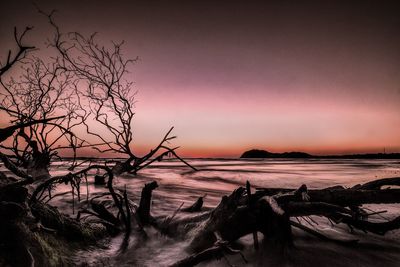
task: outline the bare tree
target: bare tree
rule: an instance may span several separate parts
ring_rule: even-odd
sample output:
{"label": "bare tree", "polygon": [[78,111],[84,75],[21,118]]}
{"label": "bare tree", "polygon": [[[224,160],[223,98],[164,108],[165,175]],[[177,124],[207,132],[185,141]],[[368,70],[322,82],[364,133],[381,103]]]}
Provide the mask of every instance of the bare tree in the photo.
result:
{"label": "bare tree", "polygon": [[19,35],[16,27],[14,27],[14,38],[15,42],[18,47],[18,51],[12,55],[13,54],[11,48],[8,52],[6,62],[0,62],[0,80],[1,82],[1,77],[9,70],[10,70],[12,66],[19,62],[26,57],[27,53],[31,51],[36,48],[34,46],[30,46],[24,45],[23,39],[28,32],[34,28],[30,27],[26,27],[24,31]]}
{"label": "bare tree", "polygon": [[[20,197],[14,197],[23,201],[22,196],[27,197],[27,190],[14,191],[18,188],[34,183],[36,177],[45,175],[43,182],[39,183],[29,198],[29,207],[34,217],[40,221],[44,210],[49,209],[40,198],[47,196],[49,200],[57,196],[50,193],[58,183],[70,184],[73,200],[75,195],[80,196],[80,187],[81,179],[85,180],[87,186],[87,176],[89,171],[95,169],[105,171],[108,175],[107,187],[109,192],[102,195],[111,195],[118,210],[118,217],[99,204],[92,203],[94,212],[85,211],[98,216],[107,226],[107,216],[114,218],[113,227],[118,230],[122,227],[128,235],[131,225],[131,210],[126,191],[121,194],[113,188],[113,175],[111,169],[103,165],[92,165],[77,172],[61,176],[52,177],[48,171],[49,164],[54,157],[58,157],[58,149],[73,149],[75,154],[77,148],[86,142],[78,137],[71,131],[77,126],[82,124],[82,120],[87,117],[85,112],[79,109],[76,78],[73,73],[65,70],[56,59],[47,63],[43,60],[33,56],[27,56],[27,50],[34,48],[21,45],[25,31],[19,39],[15,33],[15,39],[20,50],[12,60],[9,52],[6,64],[1,65],[0,78],[18,62],[22,62],[22,74],[16,81],[12,76],[6,83],[1,79],[0,104],[0,111],[10,118],[11,126],[0,128],[0,158],[3,162],[5,167],[22,180],[15,182],[6,182],[0,186],[0,196],[2,207],[9,191],[21,193]],[[58,213],[49,212],[45,221],[53,221],[57,223],[61,221],[69,227],[77,226],[78,233],[82,227],[74,220],[68,220]],[[7,178],[3,173],[0,179]],[[87,189],[87,200],[89,200],[89,193]],[[100,196],[94,196],[91,200]]]}
{"label": "bare tree", "polygon": [[[115,165],[113,169],[114,173],[119,174],[126,172],[135,173],[156,161],[160,161],[167,156],[175,157],[188,166],[195,170],[197,170],[176,154],[177,147],[170,147],[168,142],[177,137],[171,135],[173,127],[167,132],[159,144],[144,156],[140,157],[133,151],[132,147],[134,131],[133,122],[135,113],[134,107],[136,92],[133,88],[133,83],[125,78],[130,64],[138,59],[125,59],[122,52],[122,43],[113,43],[108,47],[100,45],[96,40],[96,33],[87,37],[77,32],[66,34],[61,33],[51,14],[47,17],[55,29],[55,35],[51,45],[56,48],[61,56],[58,62],[62,67],[75,75],[81,82],[80,87],[87,89],[78,92],[82,97],[81,106],[87,107],[90,112],[83,120],[88,134],[98,139],[100,143],[93,147],[100,152],[111,152],[126,156],[126,160]],[[99,129],[106,129],[106,134]],[[88,120],[96,123],[88,124]]]}
{"label": "bare tree", "polygon": [[[32,28],[27,28],[19,38],[15,30],[15,39],[19,49],[15,57],[11,58],[11,52],[9,52],[6,63],[1,65],[0,78],[18,62],[22,62],[21,70],[22,74],[15,80],[12,75],[6,82],[1,79],[0,104],[0,111],[10,118],[11,126],[0,128],[0,148],[8,154],[0,152],[0,158],[3,162],[5,167],[21,180],[0,186],[0,200],[10,190],[33,183],[38,176],[45,176],[42,182],[37,185],[29,199],[29,205],[32,210],[32,214],[39,219],[40,213],[36,214],[38,210],[47,209],[44,205],[43,198],[48,197],[48,201],[57,196],[50,193],[58,183],[70,184],[73,200],[75,195],[80,196],[80,186],[82,178],[87,182],[88,172],[93,169],[105,171],[108,175],[107,187],[109,192],[101,195],[111,195],[119,212],[117,217],[100,204],[92,203],[93,210],[97,210],[98,214],[92,211],[85,211],[96,215],[107,225],[107,216],[114,218],[113,225],[118,231],[122,220],[124,230],[129,233],[131,225],[131,210],[126,191],[122,193],[113,189],[113,173],[109,167],[102,165],[91,165],[77,172],[61,176],[52,177],[48,172],[48,168],[53,158],[58,156],[59,149],[72,149],[76,156],[76,149],[83,146],[85,141],[77,137],[71,130],[82,124],[82,120],[86,118],[86,112],[80,109],[76,75],[72,72],[66,71],[56,58],[51,58],[48,64],[42,59],[26,53],[34,47],[22,46],[22,37]],[[51,219],[57,221],[59,214],[55,213]],[[89,193],[87,189],[87,199],[89,202]],[[3,174],[0,179],[7,177]],[[67,223],[74,224],[73,220]],[[8,138],[12,141],[7,143]],[[95,196],[91,200],[100,196]]]}
{"label": "bare tree", "polygon": [[22,45],[22,37],[32,28],[26,28],[22,35],[18,36],[15,30],[15,41],[20,49],[12,59],[9,51],[6,63],[2,65],[1,76],[18,62],[23,61],[21,65],[21,76],[16,80],[11,76],[7,81],[1,80],[2,89],[0,93],[0,109],[10,120],[12,126],[2,129],[5,139],[13,135],[11,142],[3,142],[0,147],[8,155],[8,161],[16,166],[26,168],[33,177],[49,176],[48,168],[53,157],[57,157],[60,149],[72,149],[75,158],[77,148],[83,145],[84,141],[80,139],[72,132],[72,128],[82,124],[82,116],[76,116],[77,102],[75,77],[58,65],[57,60],[50,59],[48,64],[42,59],[32,56],[27,56],[27,52],[34,48]]}

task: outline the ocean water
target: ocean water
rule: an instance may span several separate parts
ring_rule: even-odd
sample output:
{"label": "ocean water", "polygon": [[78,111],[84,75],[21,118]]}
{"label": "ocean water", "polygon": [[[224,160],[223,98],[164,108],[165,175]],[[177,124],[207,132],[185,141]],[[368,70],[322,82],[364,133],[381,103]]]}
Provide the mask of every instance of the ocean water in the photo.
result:
{"label": "ocean water", "polygon": [[[115,187],[122,189],[126,187],[129,197],[135,200],[139,198],[142,187],[148,182],[157,181],[159,187],[154,191],[153,204],[153,211],[161,216],[165,212],[172,212],[183,203],[188,205],[192,203],[200,196],[206,195],[204,206],[213,207],[218,204],[222,196],[228,194],[238,187],[245,185],[247,179],[253,187],[270,187],[297,188],[305,183],[310,189],[323,188],[338,185],[349,187],[376,179],[390,177],[400,177],[400,160],[312,159],[257,159],[253,160],[233,159],[188,159],[189,163],[199,170],[194,171],[177,160],[170,160],[158,162],[139,172],[136,176],[125,174],[114,179]],[[68,173],[69,161],[64,162],[56,162],[52,165],[51,172],[53,176]],[[93,178],[89,175],[89,195],[104,192],[104,187],[94,186]],[[60,193],[71,188],[62,185],[55,189]],[[83,200],[86,195],[86,190],[83,186],[81,192]],[[84,163],[77,170],[86,167],[90,163]],[[61,200],[67,200],[70,195],[61,196]],[[58,205],[60,199],[54,199]]]}
{"label": "ocean water", "polygon": [[[270,187],[297,188],[305,183],[309,188],[322,188],[337,185],[349,187],[376,179],[400,176],[400,160],[288,159],[266,159],[254,160],[232,159],[188,159],[189,163],[196,167],[199,171],[194,171],[174,159],[155,164],[145,169],[135,176],[126,174],[115,178],[115,188],[122,190],[126,188],[130,199],[138,203],[142,187],[148,182],[157,181],[159,186],[153,193],[152,212],[153,216],[170,215],[183,203],[183,207],[191,205],[198,197],[204,196],[204,210],[210,209],[216,206],[223,195],[227,195],[233,190],[249,181],[253,187]],[[227,266],[227,260],[234,266],[307,266],[311,263],[323,266],[374,266],[378,264],[389,266],[400,266],[400,238],[399,231],[392,231],[383,236],[358,232],[351,233],[345,225],[332,225],[323,218],[315,216],[313,227],[332,236],[360,240],[360,244],[355,247],[346,247],[316,239],[300,231],[294,230],[296,247],[283,257],[275,255],[273,248],[263,248],[258,251],[253,251],[251,238],[247,236],[240,240],[244,254],[250,263],[245,264],[239,255],[227,256],[227,259],[204,263],[199,266]],[[122,240],[120,236],[112,239],[105,243],[102,249],[91,247],[74,254],[74,261],[78,264],[132,266],[167,266],[189,255],[185,250],[188,240],[177,240],[162,235],[152,228],[146,229],[148,236],[147,240],[139,239],[137,233],[133,232],[130,238],[128,247],[123,253],[119,250]],[[86,193],[91,197],[106,191],[103,186],[95,186],[93,182],[94,171],[88,178],[88,188],[82,182],[81,195],[81,202],[74,198],[74,211],[72,207],[72,194],[60,195],[49,202],[71,216],[75,216],[78,209],[86,206]],[[388,205],[369,205],[365,207],[374,210],[387,210],[381,215],[375,217],[378,222],[400,215],[400,209],[398,203]],[[68,172],[69,161],[55,163],[50,170],[53,175],[60,175]],[[68,186],[62,185],[54,189],[56,194],[71,190]],[[307,222],[299,218],[300,222],[309,226]],[[177,217],[188,215],[179,213]],[[262,243],[262,233],[258,236]],[[88,165],[84,163],[80,168]]]}

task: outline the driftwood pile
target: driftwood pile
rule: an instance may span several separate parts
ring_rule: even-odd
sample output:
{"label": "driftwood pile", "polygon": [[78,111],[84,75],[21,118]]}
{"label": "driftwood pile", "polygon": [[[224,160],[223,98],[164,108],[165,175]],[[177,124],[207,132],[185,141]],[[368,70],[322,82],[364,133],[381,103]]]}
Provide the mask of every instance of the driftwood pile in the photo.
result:
{"label": "driftwood pile", "polygon": [[155,218],[150,217],[149,223],[165,234],[175,238],[191,239],[188,250],[194,254],[178,262],[172,266],[193,266],[203,261],[224,257],[228,254],[240,253],[240,251],[233,249],[230,245],[245,235],[252,234],[254,239],[254,247],[258,250],[258,233],[260,233],[282,251],[293,245],[292,227],[298,228],[321,239],[347,245],[356,245],[358,240],[333,239],[314,229],[295,221],[299,217],[307,218],[312,215],[322,216],[337,224],[347,224],[351,231],[355,229],[368,233],[383,235],[392,230],[400,228],[400,216],[386,222],[376,222],[368,217],[381,212],[369,212],[363,208],[362,204],[383,204],[400,202],[400,189],[393,189],[389,186],[400,186],[400,178],[387,178],[373,181],[347,189],[341,186],[315,190],[309,190],[305,184],[296,189],[272,188],[257,188],[256,193],[251,193],[249,181],[245,188],[239,187],[228,196],[224,196],[218,206],[211,211],[201,213],[188,218],[173,220],[169,218]]}

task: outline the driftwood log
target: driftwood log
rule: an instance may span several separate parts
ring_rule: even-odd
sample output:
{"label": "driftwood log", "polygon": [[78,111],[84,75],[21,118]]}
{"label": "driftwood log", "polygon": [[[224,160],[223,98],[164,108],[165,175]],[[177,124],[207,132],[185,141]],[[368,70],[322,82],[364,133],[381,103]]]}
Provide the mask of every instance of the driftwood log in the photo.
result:
{"label": "driftwood log", "polygon": [[203,200],[206,195],[202,196],[204,197],[199,197],[191,206],[181,209],[181,211],[188,212],[200,212],[203,206],[204,200]]}
{"label": "driftwood log", "polygon": [[153,181],[154,182],[148,183],[146,184],[142,190],[140,202],[140,204],[137,210],[137,213],[142,225],[145,225],[149,223],[151,217],[150,212],[152,193],[152,191],[158,187],[158,186],[157,182]]}
{"label": "driftwood log", "polygon": [[[383,188],[391,186],[399,186],[400,178],[386,178],[373,181],[347,189],[340,186],[314,190],[308,190],[305,184],[296,189],[274,188],[257,188],[255,194],[251,194],[249,183],[245,188],[240,187],[232,192],[229,196],[224,196],[218,206],[211,211],[195,215],[189,218],[177,219],[167,225],[154,223],[163,233],[173,236],[191,240],[187,251],[194,253],[188,257],[177,262],[174,266],[193,266],[203,261],[220,258],[225,254],[223,248],[214,246],[219,242],[225,242],[229,244],[248,234],[253,234],[255,245],[258,241],[257,232],[262,233],[264,237],[283,251],[295,241],[292,232],[292,226],[300,229],[323,240],[335,242],[339,244],[352,245],[357,243],[356,239],[345,240],[331,238],[316,230],[292,220],[290,218],[301,217],[307,217],[313,215],[323,216],[336,223],[347,224],[350,228],[381,235],[393,230],[400,228],[400,216],[384,222],[369,221],[368,214],[362,209],[362,204],[377,204],[400,203],[400,189]],[[166,218],[157,218],[157,222],[162,222]]]}

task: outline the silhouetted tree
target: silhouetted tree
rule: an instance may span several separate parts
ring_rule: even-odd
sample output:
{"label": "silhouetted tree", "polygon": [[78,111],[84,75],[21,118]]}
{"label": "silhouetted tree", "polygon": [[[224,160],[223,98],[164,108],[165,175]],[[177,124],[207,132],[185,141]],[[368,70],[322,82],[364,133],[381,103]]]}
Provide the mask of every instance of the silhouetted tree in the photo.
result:
{"label": "silhouetted tree", "polygon": [[[133,82],[127,80],[128,66],[137,59],[124,59],[121,48],[124,43],[113,43],[108,47],[99,44],[96,40],[96,33],[87,37],[77,32],[66,34],[61,33],[58,26],[54,22],[51,13],[48,17],[55,30],[55,35],[50,45],[56,48],[60,55],[58,63],[64,69],[75,75],[80,81],[80,88],[87,88],[78,92],[82,97],[80,103],[82,111],[87,107],[90,111],[83,120],[88,134],[97,138],[101,143],[93,147],[100,152],[113,152],[128,157],[125,161],[114,165],[113,172],[119,174],[126,172],[134,173],[156,161],[160,161],[167,156],[174,156],[190,167],[194,168],[177,155],[175,151],[178,147],[169,147],[168,142],[177,137],[171,135],[173,127],[167,132],[159,144],[142,157],[136,155],[132,148],[134,129],[133,125],[135,96],[136,92],[133,88]],[[106,134],[101,130],[106,130]]]}
{"label": "silhouetted tree", "polygon": [[[61,235],[82,238],[92,237],[89,225],[64,216],[43,203],[44,198],[48,200],[58,196],[51,193],[58,184],[70,184],[73,199],[76,194],[80,200],[80,188],[81,180],[85,180],[87,185],[87,176],[92,169],[103,170],[107,175],[107,192],[102,195],[111,196],[118,211],[117,216],[107,210],[102,204],[92,203],[94,212],[86,211],[96,216],[107,226],[130,233],[131,224],[131,210],[126,192],[121,193],[113,188],[113,173],[109,167],[102,165],[91,165],[74,173],[52,177],[47,170],[51,160],[56,157],[59,149],[69,148],[75,150],[86,141],[77,138],[71,129],[81,124],[86,115],[78,114],[80,106],[76,104],[77,98],[76,77],[59,65],[57,60],[48,63],[31,55],[27,56],[26,50],[31,48],[22,45],[22,38],[25,32],[20,39],[16,37],[17,44],[20,50],[12,61],[9,52],[6,64],[1,65],[0,78],[18,62],[24,59],[22,66],[22,74],[17,81],[12,77],[5,82],[1,79],[0,108],[2,113],[10,118],[11,126],[0,128],[0,148],[8,154],[0,152],[0,158],[3,162],[5,167],[21,180],[10,178],[0,171],[0,225],[3,230],[0,234],[1,239],[7,243],[9,239],[18,240],[23,243],[26,239],[39,247],[47,243],[35,243],[41,236],[31,234],[32,224],[36,227],[46,229]],[[15,252],[27,258],[30,263],[25,265],[34,265],[35,257],[29,252],[27,256],[23,244]],[[36,185],[30,196],[25,186],[33,183],[36,177],[45,175],[45,179]],[[3,240],[5,233],[13,229],[15,223],[19,231],[6,236],[8,240]],[[40,223],[42,219],[54,229],[47,228]],[[111,226],[106,215],[115,219]],[[28,210],[30,215],[35,217],[36,222],[26,215]],[[6,244],[5,249],[11,247],[15,249],[12,244]],[[12,137],[12,141],[9,145],[5,142]],[[89,191],[87,191],[87,199],[89,202]],[[21,203],[30,205],[20,205]]]}
{"label": "silhouetted tree", "polygon": [[[13,124],[22,125],[27,125],[14,132],[14,137],[11,144],[1,144],[0,147],[12,154],[15,159],[15,164],[28,169],[29,173],[34,177],[43,176],[48,176],[48,168],[52,159],[58,156],[58,152],[62,149],[72,149],[75,156],[76,154],[76,149],[84,144],[84,141],[78,138],[72,131],[73,128],[82,124],[82,117],[76,114],[77,107],[76,86],[75,77],[70,72],[66,71],[56,62],[47,63],[43,60],[33,56],[25,58],[22,68],[22,74],[17,81],[12,76],[8,82],[3,82],[3,87],[4,91],[1,94],[0,109],[7,114]],[[44,123],[26,124],[34,120],[41,121],[54,117],[54,120]]]}
{"label": "silhouetted tree", "polygon": [[18,50],[14,53],[13,54],[11,49],[8,51],[7,58],[5,62],[0,62],[0,81],[2,82],[1,78],[7,71],[11,69],[12,66],[19,62],[26,57],[27,53],[35,49],[35,48],[36,47],[32,46],[25,45],[23,40],[26,34],[31,30],[32,30],[32,27],[26,27],[22,34],[18,35],[17,29],[18,28],[14,27],[14,38],[15,42],[18,47]]}

